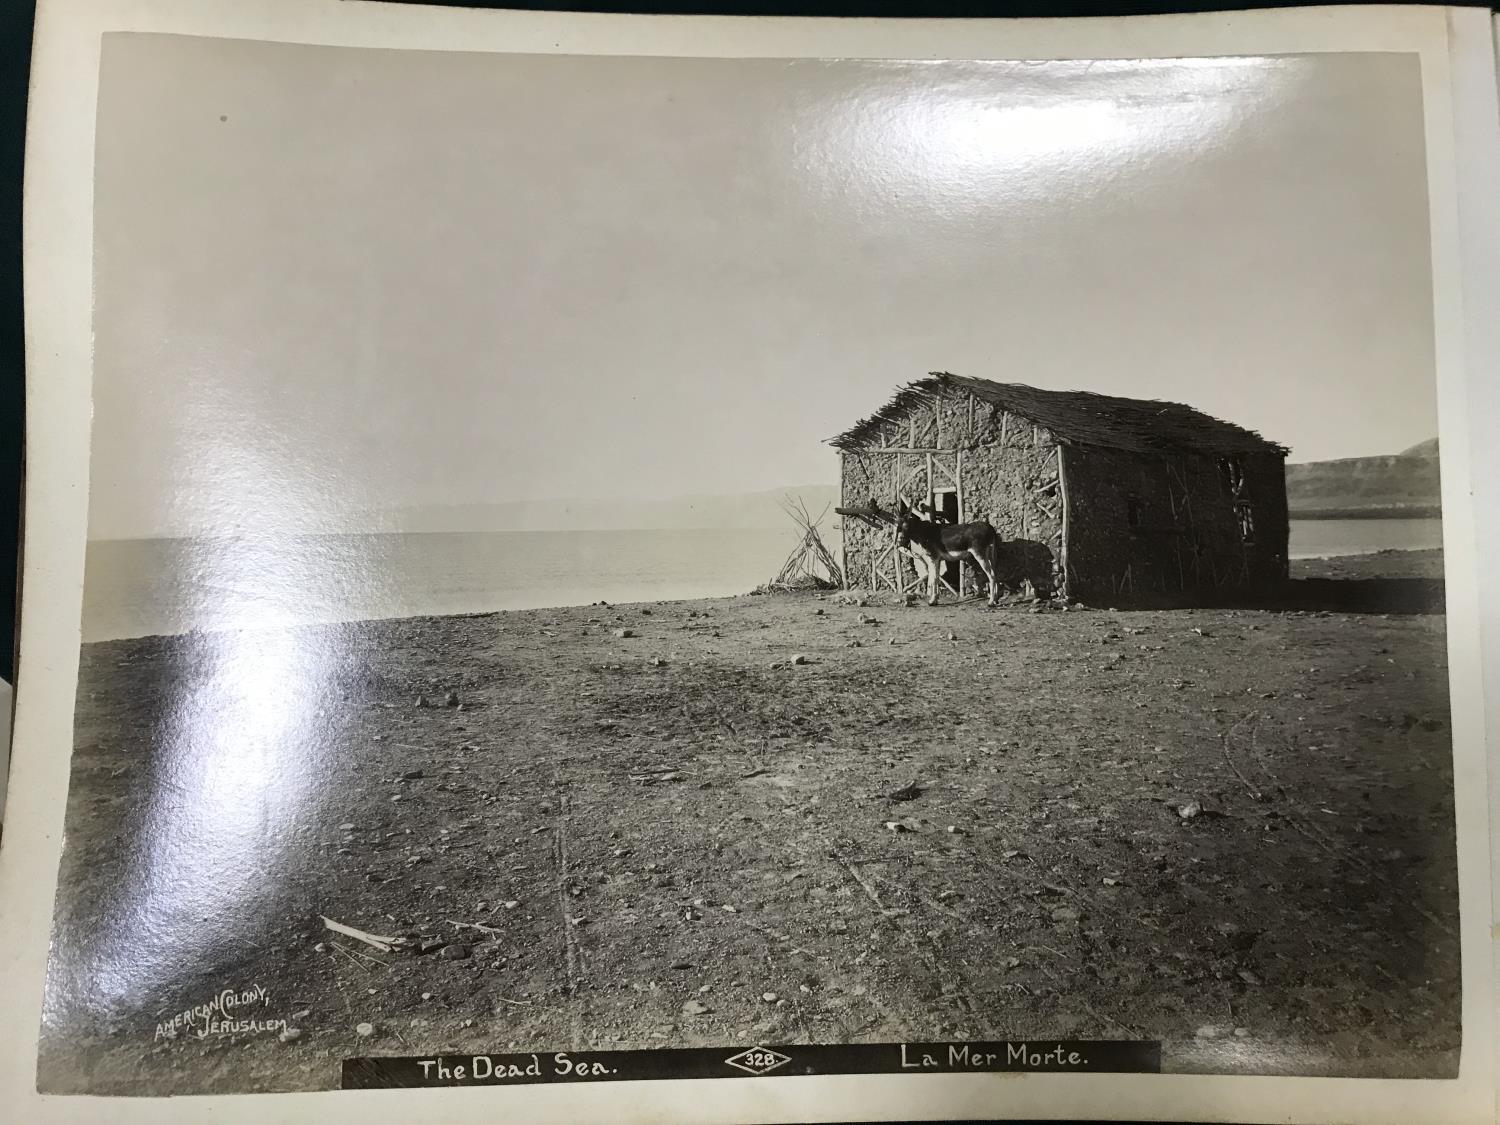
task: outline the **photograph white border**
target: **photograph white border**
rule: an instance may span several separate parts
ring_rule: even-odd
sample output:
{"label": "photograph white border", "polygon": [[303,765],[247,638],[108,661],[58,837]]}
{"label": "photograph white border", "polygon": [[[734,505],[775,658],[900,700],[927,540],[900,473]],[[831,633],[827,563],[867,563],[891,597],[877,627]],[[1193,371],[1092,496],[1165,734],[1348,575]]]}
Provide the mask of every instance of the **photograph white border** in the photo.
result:
{"label": "photograph white border", "polygon": [[[746,1122],[1001,1117],[1221,1121],[1475,1122],[1496,1120],[1500,951],[1494,927],[1500,854],[1488,830],[1500,817],[1493,761],[1486,756],[1482,650],[1500,661],[1500,590],[1479,588],[1477,545],[1500,547],[1500,447],[1491,430],[1500,417],[1500,317],[1500,126],[1492,23],[1484,9],[1357,7],[1110,19],[983,21],[682,17],[505,12],[322,0],[41,0],[37,16],[25,183],[27,427],[20,638],[12,772],[0,859],[0,991],[0,1106],[16,1121],[367,1121],[387,1118],[466,1122],[496,1111],[534,1121]],[[883,1075],[217,1096],[170,1099],[43,1096],[35,1092],[37,1044],[71,754],[86,540],[92,352],[92,227],[94,134],[101,35],[129,31],[356,47],[478,52],[668,56],[902,59],[1122,59],[1399,51],[1421,56],[1430,194],[1463,965],[1463,1053],[1456,1080],[1393,1080],[1154,1075]],[[1500,729],[1500,703],[1489,700],[1490,729]]]}

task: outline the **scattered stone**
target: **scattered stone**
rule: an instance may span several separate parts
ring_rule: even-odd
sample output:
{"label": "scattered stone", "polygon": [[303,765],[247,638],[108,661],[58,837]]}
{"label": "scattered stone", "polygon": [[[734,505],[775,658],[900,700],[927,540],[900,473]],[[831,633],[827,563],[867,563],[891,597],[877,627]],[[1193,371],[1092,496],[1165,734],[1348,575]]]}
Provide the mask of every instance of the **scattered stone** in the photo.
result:
{"label": "scattered stone", "polygon": [[1249,1029],[1245,1027],[1237,1027],[1232,1030],[1235,1038],[1245,1038],[1249,1037],[1250,1033]]}
{"label": "scattered stone", "polygon": [[1202,811],[1202,807],[1199,802],[1194,801],[1183,804],[1177,808],[1177,812],[1180,818],[1184,820],[1190,820],[1200,815]]}
{"label": "scattered stone", "polygon": [[314,951],[321,953],[326,952],[327,948],[326,944],[322,942],[318,942],[313,947]]}
{"label": "scattered stone", "polygon": [[310,1017],[311,1013],[310,1009],[305,1009],[292,1013],[291,1019],[295,1020],[302,1020]]}
{"label": "scattered stone", "polygon": [[682,1004],[682,1011],[687,1015],[703,1015],[711,1013],[712,1009],[697,999],[691,999]]}
{"label": "scattered stone", "polygon": [[375,1029],[373,1024],[366,1022],[362,1022],[357,1025],[355,1029],[356,1034],[362,1038],[368,1038],[374,1035]]}
{"label": "scattered stone", "polygon": [[658,656],[659,657],[652,657],[651,664],[656,667],[661,667],[667,664],[666,660]]}
{"label": "scattered stone", "polygon": [[295,1028],[287,1027],[282,1030],[278,1037],[281,1043],[289,1043],[294,1042],[302,1036],[302,1030]]}
{"label": "scattered stone", "polygon": [[1102,880],[1103,885],[1112,887],[1119,885],[1120,880],[1110,877],[1104,877]]}
{"label": "scattered stone", "polygon": [[446,705],[450,707],[455,707],[459,705],[460,701],[458,694],[451,690],[446,693],[445,700]]}
{"label": "scattered stone", "polygon": [[517,908],[520,904],[520,902],[516,900],[507,900],[502,903],[503,907],[508,910]]}
{"label": "scattered stone", "polygon": [[920,829],[920,821],[915,818],[902,818],[904,819],[884,822],[886,829],[895,832],[914,832]]}
{"label": "scattered stone", "polygon": [[613,631],[613,635],[617,638],[624,639],[632,638],[636,635],[634,631],[628,628],[620,628]]}
{"label": "scattered stone", "polygon": [[338,830],[348,832],[354,830],[356,826],[351,821],[338,825]]}
{"label": "scattered stone", "polygon": [[1051,912],[1050,917],[1053,922],[1061,923],[1079,920],[1079,911],[1071,907],[1063,906],[1055,909]]}
{"label": "scattered stone", "polygon": [[432,993],[428,992],[422,992],[421,995],[421,999],[425,1001],[432,999]]}
{"label": "scattered stone", "polygon": [[1197,1038],[1207,1040],[1216,1039],[1222,1036],[1224,1030],[1214,1025],[1205,1025],[1196,1030],[1195,1035]]}
{"label": "scattered stone", "polygon": [[416,948],[416,952],[420,955],[424,955],[442,950],[447,944],[444,939],[433,937],[419,939]]}
{"label": "scattered stone", "polygon": [[471,954],[470,947],[460,944],[451,944],[443,947],[439,953],[439,957],[446,960],[461,960],[469,958]]}
{"label": "scattered stone", "polygon": [[1253,971],[1247,970],[1239,970],[1237,975],[1247,984],[1253,986],[1257,986],[1261,984],[1261,980]]}
{"label": "scattered stone", "polygon": [[400,775],[402,780],[415,780],[424,778],[424,771],[419,769],[404,772]]}
{"label": "scattered stone", "polygon": [[798,654],[793,657],[791,663],[795,665],[805,665],[810,663],[809,658],[803,654]]}
{"label": "scattered stone", "polygon": [[432,704],[425,695],[419,695],[416,699],[415,706],[420,709],[425,709],[430,708]]}
{"label": "scattered stone", "polygon": [[950,631],[947,635],[947,639],[950,641],[957,641],[959,638],[955,632]]}

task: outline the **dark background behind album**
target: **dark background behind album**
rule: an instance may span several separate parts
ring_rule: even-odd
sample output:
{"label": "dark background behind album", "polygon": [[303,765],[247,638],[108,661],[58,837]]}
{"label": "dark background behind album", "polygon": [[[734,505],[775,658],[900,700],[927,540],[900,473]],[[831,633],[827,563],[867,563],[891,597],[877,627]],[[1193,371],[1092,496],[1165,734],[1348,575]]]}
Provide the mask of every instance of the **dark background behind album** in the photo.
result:
{"label": "dark background behind album", "polygon": [[0,679],[15,682],[14,644],[17,609],[24,415],[24,357],[21,208],[23,157],[34,0],[20,0],[0,6],[0,120]]}

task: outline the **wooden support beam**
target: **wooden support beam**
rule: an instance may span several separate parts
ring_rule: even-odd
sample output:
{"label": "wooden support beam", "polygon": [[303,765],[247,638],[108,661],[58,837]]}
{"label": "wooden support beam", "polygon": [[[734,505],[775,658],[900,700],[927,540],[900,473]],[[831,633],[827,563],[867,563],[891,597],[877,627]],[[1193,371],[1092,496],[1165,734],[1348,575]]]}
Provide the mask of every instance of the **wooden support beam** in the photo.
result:
{"label": "wooden support beam", "polygon": [[[841,586],[846,590],[851,587],[848,564],[848,538],[841,528],[840,539],[840,572],[842,580]],[[845,500],[844,492],[846,485],[846,476],[845,451],[839,450],[840,478],[840,500]]]}
{"label": "wooden support beam", "polygon": [[1066,598],[1071,596],[1068,589],[1071,581],[1071,574],[1069,562],[1070,528],[1070,510],[1065,461],[1063,448],[1060,444],[1057,448],[1057,468],[1061,510],[1061,565],[1063,580],[1063,589],[1059,592]]}
{"label": "wooden support beam", "polygon": [[[956,451],[956,447],[946,447],[912,445],[910,446],[883,446],[866,448],[859,451],[860,456],[869,456],[907,454],[950,454]],[[970,443],[962,447],[972,450],[999,449],[1001,445],[1000,441]]]}
{"label": "wooden support beam", "polygon": [[[955,452],[955,465],[953,479],[956,496],[957,519],[959,523],[967,522],[962,470],[963,464],[963,452],[961,448]],[[965,578],[970,572],[969,564],[960,561],[959,572],[959,583],[961,591],[964,585]],[[970,394],[970,419],[972,428],[974,398]]]}

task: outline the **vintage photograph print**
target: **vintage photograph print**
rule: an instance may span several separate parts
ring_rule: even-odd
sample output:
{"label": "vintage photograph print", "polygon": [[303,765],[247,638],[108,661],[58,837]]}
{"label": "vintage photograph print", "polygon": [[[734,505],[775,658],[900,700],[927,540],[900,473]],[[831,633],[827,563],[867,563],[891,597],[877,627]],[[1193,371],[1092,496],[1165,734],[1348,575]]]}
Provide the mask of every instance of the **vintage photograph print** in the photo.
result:
{"label": "vintage photograph print", "polygon": [[44,1093],[167,1095],[422,1084],[1012,1069],[1447,1078],[1458,1073],[1461,995],[1426,153],[1418,56],[1375,53],[1105,61],[885,61],[443,53],[110,33],[102,41],[95,180],[95,336],[89,534],[72,768],[37,1080]]}

